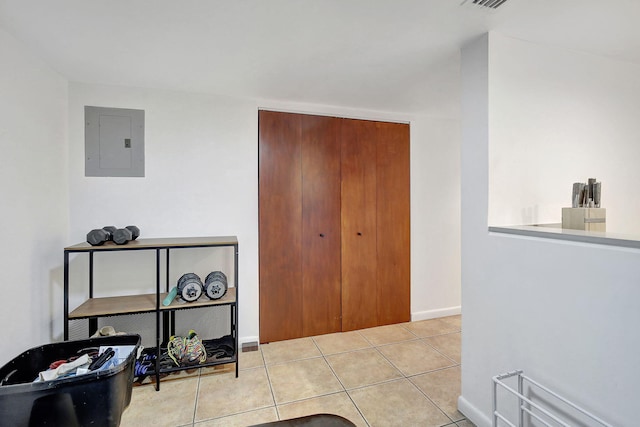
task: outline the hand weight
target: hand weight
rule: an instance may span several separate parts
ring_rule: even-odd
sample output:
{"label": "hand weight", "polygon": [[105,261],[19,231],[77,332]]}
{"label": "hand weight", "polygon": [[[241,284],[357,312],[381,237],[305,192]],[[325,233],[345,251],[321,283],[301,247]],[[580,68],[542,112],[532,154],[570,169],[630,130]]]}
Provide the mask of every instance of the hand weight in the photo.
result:
{"label": "hand weight", "polygon": [[223,272],[219,271],[216,271],[209,273],[205,279],[204,289],[205,293],[210,299],[214,300],[222,298],[226,294],[228,286],[227,281],[227,277]]}
{"label": "hand weight", "polygon": [[104,244],[105,242],[113,239],[113,235],[116,230],[116,226],[106,226],[101,229],[94,229],[90,231],[87,235],[87,242],[94,246],[99,246]]}
{"label": "hand weight", "polygon": [[180,277],[177,284],[177,288],[178,296],[182,299],[187,302],[191,302],[195,301],[202,295],[203,291],[203,287],[202,282],[199,276],[194,273],[186,273]]}

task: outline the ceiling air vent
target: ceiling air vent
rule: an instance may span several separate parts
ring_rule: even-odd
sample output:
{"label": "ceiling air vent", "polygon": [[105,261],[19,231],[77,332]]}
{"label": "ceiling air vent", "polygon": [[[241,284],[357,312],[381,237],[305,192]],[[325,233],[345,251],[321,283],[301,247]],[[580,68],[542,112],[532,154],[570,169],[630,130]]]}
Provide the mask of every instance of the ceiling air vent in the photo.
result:
{"label": "ceiling air vent", "polygon": [[[504,4],[507,0],[472,0],[470,4],[485,8],[497,9],[500,6]],[[463,5],[469,2],[469,0],[464,0],[462,4]]]}

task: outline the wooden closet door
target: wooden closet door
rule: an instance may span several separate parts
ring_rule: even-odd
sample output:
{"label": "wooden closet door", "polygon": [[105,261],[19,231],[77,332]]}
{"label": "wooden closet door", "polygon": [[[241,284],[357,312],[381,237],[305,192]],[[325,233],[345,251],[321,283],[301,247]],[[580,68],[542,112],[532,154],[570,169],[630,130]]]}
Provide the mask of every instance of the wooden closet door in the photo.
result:
{"label": "wooden closet door", "polygon": [[376,200],[377,196],[376,185],[376,122],[342,119],[341,126],[342,189],[341,193],[342,213],[342,331],[372,327],[377,325],[376,246]]}
{"label": "wooden closet door", "polygon": [[301,119],[302,181],[302,311],[303,336],[310,336],[341,331],[341,318],[340,195],[340,146],[338,137],[339,119],[330,117],[303,115]]}
{"label": "wooden closet door", "polygon": [[267,342],[408,321],[410,317],[409,129],[408,125],[264,111],[260,111],[259,120],[260,342]]}
{"label": "wooden closet door", "polygon": [[266,111],[259,111],[259,288],[260,310],[260,339],[262,343],[300,337],[303,333],[302,322],[302,198],[301,152],[300,115]]}
{"label": "wooden closet door", "polygon": [[376,124],[377,154],[376,184],[377,190],[377,221],[376,225],[377,235],[377,308],[378,324],[383,325],[410,321],[410,187],[409,124],[381,123]]}

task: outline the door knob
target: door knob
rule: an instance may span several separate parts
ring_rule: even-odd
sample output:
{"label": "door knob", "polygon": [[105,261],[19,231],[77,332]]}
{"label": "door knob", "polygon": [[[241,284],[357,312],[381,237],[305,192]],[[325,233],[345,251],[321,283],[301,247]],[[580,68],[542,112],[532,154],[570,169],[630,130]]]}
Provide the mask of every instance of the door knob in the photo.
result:
{"label": "door knob", "polygon": [[318,235],[321,237],[322,237],[326,236],[322,233]]}
{"label": "door knob", "polygon": [[360,232],[357,233],[358,236],[362,236],[362,233]]}

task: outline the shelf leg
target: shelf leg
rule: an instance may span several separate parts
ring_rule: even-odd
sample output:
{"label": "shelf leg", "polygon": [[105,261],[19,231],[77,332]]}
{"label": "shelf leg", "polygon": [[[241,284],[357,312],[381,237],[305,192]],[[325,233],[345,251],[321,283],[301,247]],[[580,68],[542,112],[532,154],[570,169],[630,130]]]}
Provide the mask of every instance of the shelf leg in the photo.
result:
{"label": "shelf leg", "polygon": [[236,288],[236,304],[232,308],[232,334],[234,335],[235,345],[236,367],[236,378],[238,378],[239,370],[239,350],[237,328],[239,301],[240,298],[238,285],[239,281],[239,245],[236,243],[234,246],[235,255],[234,258],[234,269],[235,281],[234,285]]}
{"label": "shelf leg", "polygon": [[[89,254],[89,299],[94,297],[94,253],[92,250]],[[97,332],[98,328],[98,318],[89,318],[89,336],[91,336]]]}
{"label": "shelf leg", "polygon": [[235,342],[235,357],[236,361],[235,366],[235,370],[236,378],[238,378],[239,372],[239,351],[238,344],[237,327],[236,323],[237,323],[237,306],[231,306],[231,326],[232,334],[234,338]]}
{"label": "shelf leg", "polygon": [[157,248],[156,251],[156,347],[157,351],[156,364],[156,391],[160,390],[160,346],[160,329],[161,325],[160,300],[160,265],[161,249]]}
{"label": "shelf leg", "polygon": [[69,282],[69,254],[66,250],[64,253],[64,280],[63,278],[64,286],[64,333],[63,338],[66,342],[69,338]]}

